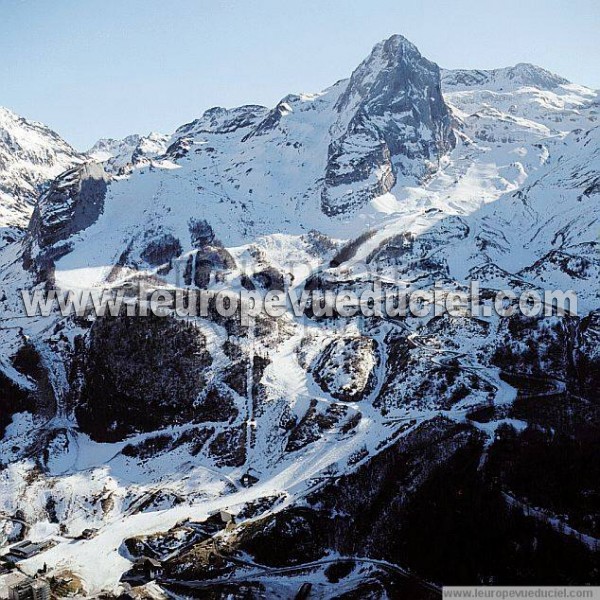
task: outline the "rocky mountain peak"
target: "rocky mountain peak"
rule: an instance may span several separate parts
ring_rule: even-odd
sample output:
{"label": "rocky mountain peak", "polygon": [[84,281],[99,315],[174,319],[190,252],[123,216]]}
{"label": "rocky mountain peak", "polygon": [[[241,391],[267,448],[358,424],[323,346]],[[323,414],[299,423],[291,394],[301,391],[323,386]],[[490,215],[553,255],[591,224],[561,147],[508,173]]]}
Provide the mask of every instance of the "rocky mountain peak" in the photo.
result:
{"label": "rocky mountain peak", "polygon": [[529,63],[517,63],[514,67],[510,67],[505,70],[508,77],[523,83],[528,83],[540,87],[555,87],[558,85],[570,84],[569,80],[539,66]]}
{"label": "rocky mountain peak", "polygon": [[416,47],[403,36],[396,35],[376,45],[370,55],[354,71],[336,104],[339,117],[331,130],[335,138],[330,145],[325,187],[322,196],[322,206],[324,213],[333,216],[362,205],[375,197],[387,193],[395,184],[399,174],[419,179],[435,170],[442,155],[455,145],[451,116],[442,96],[439,67],[422,56]]}
{"label": "rocky mountain peak", "polygon": [[[0,247],[0,553],[15,541],[39,541],[40,552],[18,565],[31,574],[45,566],[60,589],[70,589],[76,597],[116,598],[123,590],[139,596],[437,598],[439,586],[457,581],[599,583],[600,514],[597,457],[600,434],[600,126],[596,91],[555,82],[552,75],[526,64],[496,71],[444,71],[445,100],[440,91],[440,70],[401,35],[379,43],[350,77],[317,94],[286,95],[272,107],[214,108],[174,132],[165,151],[151,158],[162,138],[133,136],[104,141],[113,162],[74,164],[42,189],[25,237]],[[57,308],[31,317],[22,291],[122,293],[130,306],[137,292],[177,292],[182,301],[167,317],[65,315]],[[53,132],[0,112],[0,175],[18,172],[27,182],[63,145]],[[425,316],[317,311],[319,293],[399,300],[407,294],[438,291]],[[578,299],[565,316],[518,314],[522,291],[572,290]],[[295,310],[273,318],[256,305],[247,327],[241,323],[246,291],[266,299],[267,292],[285,289],[296,295],[301,316]],[[482,310],[474,319],[469,310],[449,312],[452,298],[478,282]],[[514,294],[513,316],[491,310],[499,289]],[[227,318],[218,308],[216,296],[240,297],[239,310]],[[136,566],[160,562],[163,576],[145,586],[136,585],[155,575]],[[128,162],[117,177],[103,170],[117,165],[115,155]],[[196,297],[201,314],[185,314]]]}
{"label": "rocky mountain peak", "polygon": [[54,180],[48,190],[39,198],[31,218],[25,243],[24,266],[37,272],[40,279],[51,280],[54,261],[71,250],[71,245],[65,241],[72,235],[85,229],[95,222],[102,212],[109,179],[101,164],[91,161],[79,165],[64,172]]}
{"label": "rocky mountain peak", "polygon": [[97,141],[87,153],[93,160],[104,163],[105,171],[116,173],[124,173],[135,165],[146,164],[152,159],[166,151],[169,136],[161,133],[151,132],[146,136],[133,134],[121,139],[104,138]]}
{"label": "rocky mountain peak", "polygon": [[417,47],[401,35],[395,35],[377,44],[376,44],[368,57],[355,69],[350,78],[346,89],[337,102],[336,107],[339,112],[346,110],[354,103],[367,102],[379,96],[384,90],[401,95],[405,88],[403,78],[410,71],[415,69],[431,71],[433,76],[438,66],[422,57]]}

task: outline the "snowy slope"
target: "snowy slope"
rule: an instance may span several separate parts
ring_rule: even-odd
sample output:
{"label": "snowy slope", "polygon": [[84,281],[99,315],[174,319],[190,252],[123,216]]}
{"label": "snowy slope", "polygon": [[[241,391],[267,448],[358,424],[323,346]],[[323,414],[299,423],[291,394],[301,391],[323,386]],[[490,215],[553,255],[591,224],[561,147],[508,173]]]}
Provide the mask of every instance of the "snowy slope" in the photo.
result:
{"label": "snowy slope", "polygon": [[[171,135],[99,141],[91,153],[113,173],[108,177],[96,163],[78,166],[61,175],[39,201],[25,241],[0,249],[5,324],[0,369],[18,399],[0,445],[0,514],[7,537],[15,530],[15,514],[30,526],[29,539],[55,538],[58,545],[21,565],[31,573],[46,562],[54,573],[70,569],[83,578],[88,594],[116,589],[132,558],[122,545],[126,538],[164,533],[183,519],[201,520],[218,510],[251,511],[264,518],[311,506],[311,495],[355,476],[404,443],[442,439],[416,461],[422,469],[405,488],[417,489],[470,436],[482,445],[482,467],[501,427],[528,428],[527,416],[512,410],[520,391],[506,380],[517,375],[548,386],[554,394],[570,389],[585,400],[593,391],[596,330],[594,311],[598,311],[599,138],[597,93],[529,64],[491,71],[441,71],[404,38],[396,36],[378,45],[350,77],[319,93],[286,96],[272,109],[251,104],[233,109],[213,108]],[[461,289],[474,277],[485,290],[559,287],[578,291],[582,319],[564,326],[555,318],[540,321],[537,327],[496,317],[321,320],[289,316],[258,320],[247,330],[216,317],[166,320],[164,324],[64,319],[58,316],[24,318],[19,300],[20,288],[53,283],[65,289],[129,285],[140,280],[150,287],[264,288],[287,279],[297,291],[318,282],[330,289],[360,291],[375,280],[392,289],[418,289],[441,280],[446,291]],[[100,530],[92,540],[71,540],[89,526]],[[367,476],[366,495],[384,476]],[[245,472],[259,479],[251,488],[241,484]],[[369,499],[359,495],[356,505],[367,513]],[[478,420],[472,415],[485,408],[492,416]],[[530,337],[516,339],[518,326]]]}

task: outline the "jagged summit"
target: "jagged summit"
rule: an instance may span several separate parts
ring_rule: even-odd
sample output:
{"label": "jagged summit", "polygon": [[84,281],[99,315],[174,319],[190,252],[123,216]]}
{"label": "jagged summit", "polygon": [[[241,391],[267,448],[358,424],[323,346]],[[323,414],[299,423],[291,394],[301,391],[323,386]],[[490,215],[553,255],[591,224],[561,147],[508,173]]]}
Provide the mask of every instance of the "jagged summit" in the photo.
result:
{"label": "jagged summit", "polygon": [[[164,141],[133,136],[95,146],[110,155],[108,162],[74,165],[57,177],[40,196],[25,237],[0,247],[0,539],[51,539],[54,545],[18,565],[23,571],[84,582],[83,596],[117,598],[136,564],[160,560],[164,572],[154,585],[177,581],[199,596],[217,584],[230,597],[298,597],[312,580],[311,597],[433,598],[416,592],[411,577],[444,585],[460,578],[501,584],[558,574],[555,583],[596,580],[600,519],[592,503],[600,494],[595,466],[599,436],[600,338],[598,231],[600,216],[600,134],[596,93],[527,64],[491,71],[444,71],[441,91],[440,70],[401,35],[381,42],[350,76],[320,93],[286,95],[272,107],[212,108]],[[486,309],[498,291],[575,290],[581,315],[566,318],[447,314],[405,317],[317,315],[311,302],[305,315],[256,316],[248,328],[219,314],[212,300],[201,317],[174,312],[164,318],[63,317],[58,310],[28,318],[21,291],[48,288],[123,292],[127,300],[141,291],[247,291],[262,294],[287,287],[298,296],[312,290],[361,296],[377,283],[385,296],[431,290],[439,283],[439,298],[465,291],[477,279]],[[26,135],[42,135],[42,147],[61,148],[60,140],[12,117],[0,116],[18,144],[5,134],[0,139],[13,165],[23,161]],[[118,156],[130,166],[106,176]],[[568,471],[573,493],[564,494],[562,475]],[[34,152],[27,166],[35,173]]]}
{"label": "jagged summit", "polygon": [[[337,111],[341,112],[347,109],[352,102],[359,102],[369,96],[377,94],[379,88],[391,84],[401,84],[397,75],[411,66],[417,66],[422,63],[433,70],[437,66],[422,57],[417,47],[401,35],[394,35],[388,39],[376,44],[371,52],[352,73],[345,90],[336,104]],[[397,87],[394,91],[401,91]]]}
{"label": "jagged summit", "polygon": [[334,107],[339,114],[333,131],[344,132],[330,143],[325,187],[322,194],[322,206],[325,214],[336,215],[364,204],[374,197],[389,192],[401,175],[420,178],[436,169],[441,157],[455,145],[451,118],[441,92],[440,71],[436,64],[424,58],[413,44],[401,35],[395,35],[376,45],[371,53],[354,71]]}
{"label": "jagged summit", "polygon": [[99,139],[87,153],[94,160],[104,163],[105,169],[109,172],[122,173],[135,165],[145,164],[152,158],[164,153],[170,136],[152,131],[146,137],[135,133],[122,139],[105,138]]}

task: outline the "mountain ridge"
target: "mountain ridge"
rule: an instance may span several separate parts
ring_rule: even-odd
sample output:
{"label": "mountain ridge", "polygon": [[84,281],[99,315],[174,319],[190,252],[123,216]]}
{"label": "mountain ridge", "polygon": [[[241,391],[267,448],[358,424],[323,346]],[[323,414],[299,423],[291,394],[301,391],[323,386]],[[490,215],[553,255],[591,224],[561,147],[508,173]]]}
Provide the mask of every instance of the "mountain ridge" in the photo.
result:
{"label": "mountain ridge", "polygon": [[[1,353],[0,524],[7,540],[53,538],[57,545],[18,565],[32,574],[45,563],[55,577],[70,572],[83,579],[86,595],[119,594],[135,560],[150,553],[164,563],[163,586],[178,593],[212,586],[211,592],[292,597],[307,579],[324,598],[343,592],[361,597],[437,598],[437,587],[454,583],[531,583],[533,578],[567,584],[597,579],[593,541],[599,539],[597,459],[600,316],[598,240],[600,177],[598,110],[596,92],[519,66],[520,76],[474,74],[466,86],[423,57],[405,37],[395,36],[377,45],[351,76],[316,94],[288,94],[273,107],[212,108],[133,161],[142,137],[115,143],[117,162],[77,164],[53,181],[41,195],[25,237],[0,247],[1,308],[4,320]],[[55,310],[45,317],[23,315],[21,289],[147,289],[269,292],[288,282],[293,291],[365,292],[376,282],[389,292],[424,290],[438,284],[443,294],[467,290],[471,280],[479,284],[485,303],[499,290],[573,289],[581,311],[565,316],[492,316],[375,317],[257,316],[248,328],[210,308],[207,317],[63,317]],[[225,530],[219,512],[236,515]],[[574,474],[567,489],[560,485],[566,471]]]}

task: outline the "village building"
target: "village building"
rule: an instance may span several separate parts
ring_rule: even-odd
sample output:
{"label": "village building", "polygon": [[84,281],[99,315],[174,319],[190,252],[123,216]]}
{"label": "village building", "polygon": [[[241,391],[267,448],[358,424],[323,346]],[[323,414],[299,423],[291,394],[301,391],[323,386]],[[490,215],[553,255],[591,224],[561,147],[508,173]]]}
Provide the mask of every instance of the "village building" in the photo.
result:
{"label": "village building", "polygon": [[241,478],[240,481],[241,485],[247,488],[252,486],[256,484],[259,480],[257,476],[252,475],[249,470],[248,472],[244,473]]}
{"label": "village building", "polygon": [[151,580],[161,576],[163,572],[162,563],[158,560],[145,556],[143,556],[134,562],[134,571],[138,573],[143,573],[145,578]]}
{"label": "village building", "polygon": [[18,580],[13,584],[9,584],[8,589],[8,600],[50,600],[51,591],[49,583],[45,579],[24,577],[23,579]]}
{"label": "village building", "polygon": [[98,530],[94,528],[87,528],[82,531],[82,532],[80,536],[82,539],[91,539],[97,535]]}
{"label": "village building", "polygon": [[43,548],[42,544],[33,543],[29,541],[23,541],[11,547],[10,552],[13,556],[17,557],[21,560],[29,558],[39,553]]}
{"label": "village building", "polygon": [[233,514],[226,510],[221,510],[219,514],[220,514],[221,521],[225,524],[227,524],[231,523],[235,524],[235,517]]}

